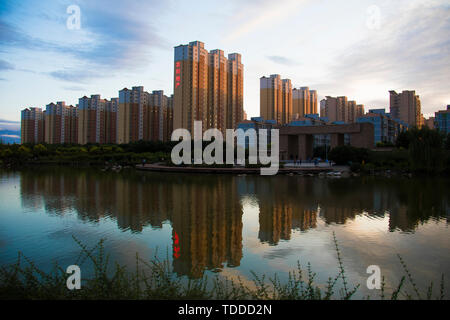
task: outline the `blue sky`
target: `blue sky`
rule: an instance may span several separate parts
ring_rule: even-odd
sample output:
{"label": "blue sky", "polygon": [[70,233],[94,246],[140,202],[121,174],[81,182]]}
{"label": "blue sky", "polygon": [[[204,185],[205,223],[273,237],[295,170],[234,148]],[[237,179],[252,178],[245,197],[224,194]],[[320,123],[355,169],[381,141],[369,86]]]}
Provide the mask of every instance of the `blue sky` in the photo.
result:
{"label": "blue sky", "polygon": [[[0,120],[20,120],[20,110],[26,107],[43,107],[49,103],[63,100],[70,104],[76,104],[82,95],[100,94],[106,98],[116,97],[120,89],[142,84],[147,91],[163,89],[169,95],[173,90],[173,46],[196,40],[204,41],[208,50],[219,48],[227,53],[238,52],[242,54],[244,66],[244,107],[250,117],[259,115],[259,77],[276,73],[285,78],[291,78],[295,87],[306,86],[318,90],[320,99],[327,95],[345,95],[370,108],[388,107],[388,91],[414,89],[421,96],[423,113],[428,116],[450,103],[450,5],[449,1],[417,0],[296,0],[162,1],[65,0],[39,1],[24,0],[19,1],[1,0],[0,8]],[[68,30],[66,22],[70,15],[66,11],[69,5],[78,5],[81,13],[81,29]]]}

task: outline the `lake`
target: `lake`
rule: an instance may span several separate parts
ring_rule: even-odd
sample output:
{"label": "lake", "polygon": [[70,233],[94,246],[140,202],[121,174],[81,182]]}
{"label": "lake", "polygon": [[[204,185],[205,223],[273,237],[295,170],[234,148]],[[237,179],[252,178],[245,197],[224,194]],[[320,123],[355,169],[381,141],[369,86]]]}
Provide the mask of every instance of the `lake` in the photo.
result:
{"label": "lake", "polygon": [[[270,276],[276,273],[282,279],[287,279],[289,271],[296,269],[298,260],[304,268],[310,262],[319,283],[325,283],[328,278],[338,274],[338,266],[333,239],[333,231],[337,238],[350,285],[362,284],[356,296],[377,295],[377,291],[366,288],[367,266],[379,265],[388,288],[396,286],[404,273],[397,254],[402,256],[419,287],[424,288],[432,281],[437,289],[443,272],[446,276],[445,281],[447,298],[450,291],[450,235],[449,228],[450,206],[450,180],[438,178],[396,178],[374,177],[342,178],[287,176],[258,176],[204,175],[140,172],[126,170],[119,173],[103,172],[97,169],[55,168],[29,168],[21,171],[0,171],[0,265],[15,263],[19,250],[44,270],[49,270],[55,260],[64,267],[74,264],[81,250],[73,236],[89,247],[96,245],[101,238],[105,239],[105,248],[113,260],[134,268],[137,251],[143,259],[168,257],[175,273],[186,278],[217,275],[233,279],[240,277],[245,284],[250,284],[253,272]],[[83,275],[90,272],[81,266]]]}

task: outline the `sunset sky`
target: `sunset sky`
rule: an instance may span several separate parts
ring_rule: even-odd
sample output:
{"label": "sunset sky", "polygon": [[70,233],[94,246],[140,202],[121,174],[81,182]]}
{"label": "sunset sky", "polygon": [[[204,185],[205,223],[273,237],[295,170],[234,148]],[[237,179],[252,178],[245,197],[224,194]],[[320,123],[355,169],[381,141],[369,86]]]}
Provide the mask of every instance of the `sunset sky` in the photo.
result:
{"label": "sunset sky", "polygon": [[[43,107],[49,103],[63,100],[70,104],[76,104],[83,95],[100,94],[105,98],[117,97],[120,89],[142,84],[147,91],[163,89],[168,96],[173,93],[173,47],[196,40],[204,42],[207,49],[222,49],[226,53],[241,52],[244,66],[244,108],[249,116],[259,116],[259,77],[277,73],[284,78],[290,78],[295,87],[306,86],[318,90],[319,97],[345,95],[369,108],[388,108],[389,90],[415,90],[421,97],[423,114],[429,116],[450,103],[450,1],[402,0],[391,1],[363,0],[300,0],[160,1],[114,1],[110,0],[90,1],[19,1],[1,0],[0,7],[0,120],[16,121],[20,119],[20,110],[26,107]],[[70,15],[66,11],[69,5],[78,5],[81,11],[81,29],[68,30],[66,22]]]}

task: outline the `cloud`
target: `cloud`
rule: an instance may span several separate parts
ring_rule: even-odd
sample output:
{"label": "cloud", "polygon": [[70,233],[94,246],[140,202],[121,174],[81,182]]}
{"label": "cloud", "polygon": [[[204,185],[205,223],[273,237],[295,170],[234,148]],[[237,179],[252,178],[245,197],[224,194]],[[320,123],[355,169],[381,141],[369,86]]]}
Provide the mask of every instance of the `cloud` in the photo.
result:
{"label": "cloud", "polygon": [[343,90],[347,90],[353,86],[353,93],[357,87],[364,87],[368,89],[384,91],[384,96],[388,99],[388,90],[416,90],[421,97],[423,113],[433,110],[442,105],[450,98],[448,90],[450,81],[450,22],[448,18],[450,14],[450,6],[436,1],[418,1],[403,7],[404,3],[399,3],[399,8],[394,9],[395,18],[387,16],[381,21],[380,30],[370,31],[368,37],[341,52],[336,58],[336,62],[330,69],[330,74],[333,78],[335,85],[339,85]]}
{"label": "cloud", "polygon": [[0,130],[19,130],[21,125],[20,122],[16,121],[12,121],[8,120],[0,119]]}
{"label": "cloud", "polygon": [[85,91],[87,90],[83,87],[79,86],[65,86],[67,87],[63,87],[63,89],[71,91]]}
{"label": "cloud", "polygon": [[0,135],[0,137],[11,138],[20,139],[20,136],[19,135],[15,135],[3,134],[4,135]]}
{"label": "cloud", "polygon": [[13,65],[10,63],[4,60],[1,60],[0,58],[0,70],[13,70],[15,69],[14,65]]}
{"label": "cloud", "polygon": [[81,83],[85,82],[90,79],[94,78],[99,75],[98,74],[93,72],[82,70],[73,69],[69,70],[59,70],[48,73],[48,75],[58,80]]}
{"label": "cloud", "polygon": [[284,65],[291,66],[296,64],[296,62],[295,61],[290,59],[286,57],[280,56],[267,56],[267,58],[273,62]]}
{"label": "cloud", "polygon": [[[29,19],[37,19],[36,26],[32,29],[28,25],[16,24],[17,19],[4,19],[5,14],[0,14],[0,52],[12,52],[16,49],[23,49],[30,51],[52,52],[72,59],[72,67],[82,69],[84,65],[99,71],[86,76],[58,70],[48,73],[52,77],[68,81],[77,81],[82,77],[84,81],[92,77],[102,77],[107,72],[113,70],[132,69],[149,63],[154,48],[169,48],[168,42],[159,35],[154,24],[155,19],[150,19],[149,12],[155,17],[165,6],[158,1],[127,2],[99,0],[101,1],[77,1],[81,11],[81,30],[68,30],[66,26],[66,20],[68,16],[64,3],[54,3],[53,8],[48,4],[42,8],[33,6],[33,2],[29,2],[29,10],[26,5],[21,6],[14,13],[14,7],[10,6],[8,15],[21,15],[20,21]],[[36,32],[35,28],[42,32]]]}
{"label": "cloud", "polygon": [[265,25],[270,25],[272,28],[276,23],[281,21],[289,15],[298,13],[298,8],[302,5],[308,2],[308,0],[281,0],[277,1],[267,0],[260,0],[245,2],[240,0],[236,2],[236,12],[230,20],[232,26],[234,26],[227,34],[225,41],[233,41]]}

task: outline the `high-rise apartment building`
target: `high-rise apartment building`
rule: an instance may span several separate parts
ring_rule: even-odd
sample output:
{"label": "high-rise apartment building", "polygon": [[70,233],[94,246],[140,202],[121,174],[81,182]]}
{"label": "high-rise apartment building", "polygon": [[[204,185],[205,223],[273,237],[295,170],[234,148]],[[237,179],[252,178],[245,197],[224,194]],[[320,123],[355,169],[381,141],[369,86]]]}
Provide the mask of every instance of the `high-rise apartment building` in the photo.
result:
{"label": "high-rise apartment building", "polygon": [[316,90],[309,90],[309,87],[302,87],[298,89],[294,88],[293,91],[293,121],[301,118],[308,114],[317,114],[317,110],[318,98]]}
{"label": "high-rise apartment building", "polygon": [[67,106],[66,117],[64,120],[66,133],[64,139],[65,143],[76,144],[78,144],[78,108],[71,105]]}
{"label": "high-rise apartment building", "polygon": [[149,94],[149,104],[148,117],[144,126],[145,131],[145,135],[144,139],[154,141],[168,141],[168,132],[164,130],[166,125],[167,127],[167,122],[169,102],[169,97],[165,96],[163,90],[159,90],[157,91],[153,91],[152,94]]}
{"label": "high-rise apartment building", "polygon": [[116,143],[117,139],[117,127],[118,117],[117,117],[119,105],[119,98],[111,98],[111,101],[106,101],[105,110],[105,143],[112,144]]}
{"label": "high-rise apartment building", "polygon": [[224,51],[216,49],[218,50],[213,50],[209,53],[208,78],[209,78],[208,85],[208,97],[207,120],[207,124],[208,128],[217,128],[223,132],[227,125],[227,114],[228,108],[227,104],[228,96],[228,60],[224,55]]}
{"label": "high-rise apartment building", "polygon": [[316,90],[310,90],[310,113],[308,114],[318,114],[318,95]]}
{"label": "high-rise apartment building", "polygon": [[72,106],[67,106],[64,101],[55,103],[51,103],[46,106],[45,119],[45,142],[51,144],[76,143],[76,139],[74,137],[74,129],[76,132],[76,128],[73,125],[73,113]]}
{"label": "high-rise apartment building", "polygon": [[22,110],[22,141],[32,143],[45,142],[51,144],[60,144],[64,143],[79,144],[97,143],[102,144],[128,143],[140,140],[155,141],[169,141],[173,130],[173,95],[169,97],[165,96],[163,91],[145,92],[143,87],[134,87],[130,90],[126,88],[119,92],[119,98],[111,98],[111,100],[101,99],[100,95],[85,96],[79,99],[79,103],[75,107],[67,105],[63,102],[51,103],[46,106],[46,112],[38,108],[31,108]]}
{"label": "high-rise apartment building", "polygon": [[364,106],[360,104],[359,106],[355,101],[348,101],[348,98],[346,96],[334,97],[327,96],[324,100],[321,101],[320,112],[321,117],[326,117],[331,122],[337,122],[354,123],[360,117],[364,114]]}
{"label": "high-rise apartment building", "polygon": [[264,76],[260,78],[260,116],[267,120],[274,120],[278,123],[281,123],[281,111],[282,89],[282,83],[280,75],[276,74],[267,77]]}
{"label": "high-rise apartment building", "polygon": [[357,121],[355,120],[362,116],[364,115],[365,111],[364,105],[362,104],[358,104],[360,105],[356,105],[356,111],[354,119],[354,123],[355,122]]}
{"label": "high-rise apartment building", "polygon": [[233,53],[228,55],[228,83],[227,116],[227,128],[236,129],[238,125],[244,118],[244,107],[243,109],[244,101],[243,86],[244,76],[243,78],[244,67],[241,60],[242,59],[241,54],[237,53]]}
{"label": "high-rise apartment building", "polygon": [[106,129],[105,131],[106,123],[106,99],[101,99],[100,95],[91,95],[90,99],[86,96],[79,99],[78,110],[78,144],[97,143],[102,144],[106,142]]}
{"label": "high-rise apartment building", "polygon": [[223,131],[227,128],[234,128],[242,120],[243,114],[243,66],[241,62],[241,55],[236,53],[230,54],[227,59],[222,50],[213,50],[209,53],[204,47],[204,42],[196,41],[175,47],[175,53],[173,113],[174,129],[185,128],[192,132],[194,121],[202,121],[204,131],[210,128],[217,128]]}
{"label": "high-rise apartment building", "polygon": [[165,121],[164,126],[164,130],[163,141],[170,141],[173,130],[173,95],[171,95],[171,96],[167,98],[167,103],[166,116],[164,117]]}
{"label": "high-rise apartment building", "polygon": [[293,103],[292,88],[292,84],[290,79],[283,79],[282,82],[281,108],[281,123],[286,124],[292,121]]}
{"label": "high-rise apartment building", "polygon": [[126,88],[119,91],[119,104],[117,116],[117,143],[121,144],[144,140],[144,124],[148,118],[148,101],[149,95],[142,86],[135,86],[130,90]]}
{"label": "high-rise apartment building", "polygon": [[175,47],[174,89],[174,129],[183,128],[193,132],[194,121],[202,121],[204,131],[208,126],[208,73],[209,55],[202,42],[196,41],[188,44]]}
{"label": "high-rise apartment building", "polygon": [[292,120],[293,110],[293,93],[291,80],[287,79],[281,79],[280,75],[276,74],[267,77],[264,76],[260,78],[260,116],[265,119],[270,120],[274,120],[280,124],[287,124]]}
{"label": "high-rise apartment building", "polygon": [[39,143],[44,142],[44,134],[45,130],[44,125],[44,113],[41,108],[27,108],[21,111],[21,143]]}
{"label": "high-rise apartment building", "polygon": [[326,105],[327,101],[326,99],[322,99],[320,102],[320,117],[326,117]]}
{"label": "high-rise apartment building", "polygon": [[119,102],[117,116],[117,143],[126,143],[135,142],[140,140],[153,141],[168,141],[172,132],[172,118],[173,112],[172,103],[172,99],[164,95],[164,91],[160,90],[150,93],[146,92],[142,86],[138,87],[134,87],[130,90],[125,88],[119,92]]}
{"label": "high-rise apartment building", "polygon": [[394,119],[398,119],[406,123],[410,126],[421,126],[421,104],[419,96],[415,94],[415,91],[406,91],[406,90],[401,93],[397,93],[396,91],[389,91],[390,95],[390,113]]}

